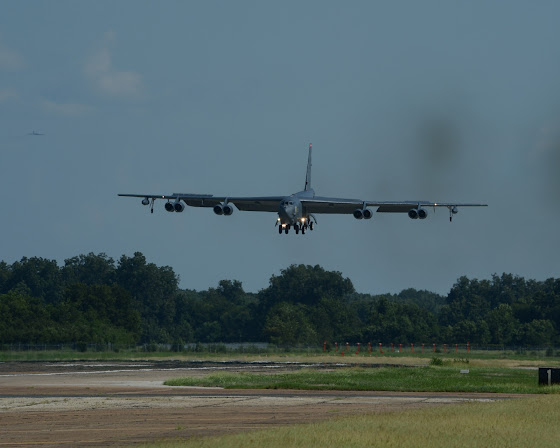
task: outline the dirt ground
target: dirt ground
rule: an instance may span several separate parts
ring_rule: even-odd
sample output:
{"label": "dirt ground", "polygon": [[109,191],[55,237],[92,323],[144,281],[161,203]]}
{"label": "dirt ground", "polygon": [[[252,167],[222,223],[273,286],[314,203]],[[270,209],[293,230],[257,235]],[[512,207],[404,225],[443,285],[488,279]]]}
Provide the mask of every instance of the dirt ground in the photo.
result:
{"label": "dirt ground", "polygon": [[298,368],[298,365],[251,363],[197,363],[165,361],[161,362],[14,362],[0,363],[0,446],[32,447],[37,446],[120,446],[165,439],[179,439],[267,428],[282,425],[315,421],[351,414],[386,412],[472,400],[489,401],[513,396],[486,394],[310,391],[252,390],[228,390],[212,388],[169,387],[163,385],[163,381],[170,378],[189,375],[205,375],[217,370],[246,371],[266,373]]}

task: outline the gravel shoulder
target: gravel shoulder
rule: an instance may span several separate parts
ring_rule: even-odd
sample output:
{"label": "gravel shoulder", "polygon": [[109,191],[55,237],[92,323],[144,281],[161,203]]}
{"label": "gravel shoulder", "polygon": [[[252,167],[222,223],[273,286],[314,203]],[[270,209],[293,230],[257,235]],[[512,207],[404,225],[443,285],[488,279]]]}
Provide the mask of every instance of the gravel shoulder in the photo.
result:
{"label": "gravel shoulder", "polygon": [[301,368],[297,365],[234,363],[192,363],[167,361],[163,362],[69,362],[63,363],[35,362],[0,362],[0,446],[120,446],[155,440],[185,438],[268,428],[274,426],[317,421],[344,415],[395,411],[467,401],[488,401],[515,397],[515,395],[485,394],[314,391],[256,390],[227,390],[216,388],[164,387],[163,381],[173,377],[189,375],[205,375],[217,370],[246,371],[266,373]]}

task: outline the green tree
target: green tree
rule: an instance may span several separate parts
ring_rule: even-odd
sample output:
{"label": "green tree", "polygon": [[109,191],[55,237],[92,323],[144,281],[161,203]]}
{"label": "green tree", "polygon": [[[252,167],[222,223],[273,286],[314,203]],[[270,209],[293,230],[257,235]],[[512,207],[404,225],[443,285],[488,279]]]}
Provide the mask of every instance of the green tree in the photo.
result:
{"label": "green tree", "polygon": [[28,258],[24,257],[18,262],[13,263],[11,267],[11,274],[5,287],[8,291],[19,284],[25,284],[29,290],[29,294],[34,297],[41,299],[46,303],[56,303],[62,299],[64,290],[64,285],[60,270],[57,265],[56,261],[37,257]]}
{"label": "green tree", "polygon": [[133,257],[128,257],[124,255],[120,258],[116,272],[116,283],[131,293],[135,304],[140,312],[143,321],[141,342],[172,342],[170,333],[175,315],[175,301],[178,290],[178,278],[169,266],[159,267],[152,263],[147,263],[146,258],[139,252],[135,252]]}
{"label": "green tree", "polygon": [[0,294],[7,293],[8,291],[7,286],[9,279],[11,276],[11,270],[7,263],[3,261],[0,261]]}
{"label": "green tree", "polygon": [[30,343],[49,342],[53,334],[53,325],[48,312],[45,306],[40,299],[19,294],[15,292],[8,292],[10,293],[0,295],[0,343]]}
{"label": "green tree", "polygon": [[326,271],[318,265],[317,266],[301,265],[292,265],[281,271],[281,275],[271,277],[269,287],[259,292],[259,314],[263,322],[270,309],[283,302],[312,306],[316,305],[323,299],[328,298],[341,299],[345,296],[354,292],[354,288],[349,278],[344,278],[340,272],[332,272]]}
{"label": "green tree", "polygon": [[521,326],[519,342],[531,346],[545,346],[550,344],[555,332],[554,324],[549,320],[543,319],[534,320]]}
{"label": "green tree", "polygon": [[272,342],[280,345],[293,346],[303,344],[317,343],[317,335],[307,317],[307,310],[305,306],[300,304],[294,304],[286,302],[282,302],[275,306],[267,315],[264,327],[264,335]]}
{"label": "green tree", "polygon": [[485,320],[488,326],[490,335],[490,341],[492,344],[507,345],[512,343],[519,326],[519,321],[514,317],[512,307],[508,304],[503,303],[488,313]]}
{"label": "green tree", "polygon": [[88,285],[112,285],[115,280],[115,273],[116,269],[114,260],[103,252],[97,255],[90,253],[86,255],[79,255],[65,260],[65,264],[61,271],[66,284],[81,283]]}

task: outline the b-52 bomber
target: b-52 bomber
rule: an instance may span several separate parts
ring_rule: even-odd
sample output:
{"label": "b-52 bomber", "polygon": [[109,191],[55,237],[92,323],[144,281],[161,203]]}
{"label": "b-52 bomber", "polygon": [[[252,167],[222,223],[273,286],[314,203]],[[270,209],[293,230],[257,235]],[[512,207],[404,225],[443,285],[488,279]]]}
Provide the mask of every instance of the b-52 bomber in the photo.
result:
{"label": "b-52 bomber", "polygon": [[317,196],[311,186],[312,148],[310,143],[304,190],[288,196],[243,197],[227,196],[216,196],[209,194],[192,194],[174,193],[170,195],[136,194],[119,194],[119,196],[143,198],[141,203],[145,206],[149,205],[152,213],[155,199],[166,199],[165,208],[168,212],[183,212],[186,205],[194,207],[211,207],[216,215],[230,216],[236,208],[241,211],[256,211],[278,213],[276,225],[280,234],[288,234],[290,229],[303,234],[308,230],[312,231],[317,223],[315,214],[348,214],[359,220],[363,219],[370,220],[373,216],[373,212],[382,213],[407,213],[409,218],[422,220],[428,217],[428,208],[444,207],[448,208],[450,222],[460,207],[474,207],[487,206],[487,204],[420,201],[378,201]]}

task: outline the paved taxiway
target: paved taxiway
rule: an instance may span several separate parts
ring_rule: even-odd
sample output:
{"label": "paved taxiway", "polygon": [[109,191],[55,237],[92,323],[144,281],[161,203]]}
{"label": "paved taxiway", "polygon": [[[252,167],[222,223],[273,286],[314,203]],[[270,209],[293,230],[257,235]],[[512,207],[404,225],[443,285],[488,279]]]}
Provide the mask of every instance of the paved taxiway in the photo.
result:
{"label": "paved taxiway", "polygon": [[300,368],[297,364],[250,363],[188,363],[176,361],[159,362],[16,362],[0,363],[0,446],[118,446],[168,438],[180,438],[266,428],[278,425],[316,421],[348,414],[384,412],[476,400],[485,402],[515,395],[485,394],[312,391],[254,390],[231,390],[164,386],[163,381],[169,378],[188,375],[205,375],[216,370],[247,371],[267,373]]}

